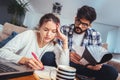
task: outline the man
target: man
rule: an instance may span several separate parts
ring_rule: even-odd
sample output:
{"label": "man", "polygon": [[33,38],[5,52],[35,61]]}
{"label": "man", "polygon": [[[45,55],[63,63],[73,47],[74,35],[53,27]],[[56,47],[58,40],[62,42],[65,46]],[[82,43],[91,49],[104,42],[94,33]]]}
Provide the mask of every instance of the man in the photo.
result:
{"label": "man", "polygon": [[70,65],[76,68],[77,70],[77,74],[84,75],[90,77],[95,77],[95,80],[116,80],[117,76],[118,76],[118,72],[111,66],[106,64],[101,64],[93,66],[91,65],[85,65],[81,64],[80,59],[81,61],[81,56],[79,56],[79,55],[75,53],[75,48],[74,50],[73,46],[83,46],[96,45],[101,46],[101,40],[100,33],[95,30],[91,28],[91,24],[96,18],[96,13],[95,9],[89,6],[86,6],[86,5],[78,9],[77,14],[75,18],[75,23],[70,25],[66,25],[61,27],[61,31],[67,36],[68,36],[68,40],[69,44],[68,44],[70,51],[70,61],[71,59]]}

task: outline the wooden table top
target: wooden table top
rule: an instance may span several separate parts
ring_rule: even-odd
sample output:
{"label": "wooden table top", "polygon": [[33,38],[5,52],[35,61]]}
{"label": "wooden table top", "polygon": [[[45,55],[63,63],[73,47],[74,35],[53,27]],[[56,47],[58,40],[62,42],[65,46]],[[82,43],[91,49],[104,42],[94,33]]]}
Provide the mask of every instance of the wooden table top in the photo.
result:
{"label": "wooden table top", "polygon": [[39,80],[41,79],[37,76],[39,75],[34,74],[33,75],[25,76],[14,78],[8,80]]}

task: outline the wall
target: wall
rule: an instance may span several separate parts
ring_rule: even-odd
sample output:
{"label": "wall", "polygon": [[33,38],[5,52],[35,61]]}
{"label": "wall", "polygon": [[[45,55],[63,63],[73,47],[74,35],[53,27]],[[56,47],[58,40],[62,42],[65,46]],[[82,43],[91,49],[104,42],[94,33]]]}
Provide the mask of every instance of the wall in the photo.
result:
{"label": "wall", "polygon": [[[111,52],[117,52],[118,53],[119,52],[120,54],[120,42],[119,44],[120,38],[120,28],[113,26],[105,24],[94,22],[93,24],[92,22],[92,27],[101,33],[102,41],[103,43],[107,43],[108,45],[108,50]],[[39,21],[40,17],[44,15],[43,13],[39,13],[39,14],[35,12],[27,12],[25,17],[24,24],[25,25],[29,27],[29,28],[33,28],[37,26]],[[74,22],[74,17],[73,20],[68,19],[61,16],[59,16],[59,17],[61,21],[61,25],[69,24]]]}
{"label": "wall", "polygon": [[[116,38],[112,38],[114,40],[114,43],[117,43],[115,45],[114,51],[115,53],[120,53],[120,28],[117,30],[117,37]],[[116,42],[115,42],[116,41]]]}
{"label": "wall", "polygon": [[[45,15],[43,13],[31,12],[27,12],[25,17],[24,22],[23,24],[29,27],[29,28],[33,28],[37,26],[41,17],[41,16]],[[73,23],[73,21],[65,18],[63,18],[60,16],[59,16],[61,24],[62,25],[64,25],[66,22],[66,24]]]}
{"label": "wall", "polygon": [[114,53],[115,52],[120,53],[120,27],[118,30],[117,42],[116,45]]}
{"label": "wall", "polygon": [[40,17],[44,14],[38,13],[40,14],[33,12],[27,12],[23,23],[26,27],[27,26],[32,29],[33,28],[37,26],[39,22]]}
{"label": "wall", "polygon": [[[29,27],[29,28],[33,28],[38,25],[38,24],[40,17],[44,15],[43,13],[29,12],[27,12],[25,17],[24,24],[25,25]],[[104,44],[106,42],[108,34],[108,32],[112,30],[117,29],[116,27],[110,26],[108,25],[95,22],[92,24],[92,27],[101,33],[102,41]],[[59,17],[61,21],[61,25],[70,24],[70,23],[74,23],[74,17],[73,20],[68,19],[62,16],[59,16]]]}
{"label": "wall", "polygon": [[107,41],[107,36],[108,38],[109,31],[113,30],[117,30],[118,28],[117,27],[105,24],[94,22],[93,24],[93,28],[100,32],[101,34],[103,44],[104,43]]}
{"label": "wall", "polygon": [[111,32],[110,30],[107,38],[108,48],[108,49],[110,52],[114,52],[114,51],[116,47],[117,40],[118,36],[118,30],[111,30]]}

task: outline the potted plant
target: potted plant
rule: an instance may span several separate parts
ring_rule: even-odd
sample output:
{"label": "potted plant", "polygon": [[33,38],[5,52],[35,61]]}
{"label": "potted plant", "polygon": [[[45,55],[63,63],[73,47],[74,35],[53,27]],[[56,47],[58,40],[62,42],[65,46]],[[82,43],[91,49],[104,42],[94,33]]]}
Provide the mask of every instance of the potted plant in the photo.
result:
{"label": "potted plant", "polygon": [[11,0],[11,1],[8,7],[8,13],[12,14],[12,18],[11,23],[17,25],[23,25],[22,22],[23,24],[23,19],[25,15],[26,11],[27,11],[29,10],[25,7],[28,5],[28,2],[24,3],[20,2],[22,1],[20,0],[15,1],[17,0]]}

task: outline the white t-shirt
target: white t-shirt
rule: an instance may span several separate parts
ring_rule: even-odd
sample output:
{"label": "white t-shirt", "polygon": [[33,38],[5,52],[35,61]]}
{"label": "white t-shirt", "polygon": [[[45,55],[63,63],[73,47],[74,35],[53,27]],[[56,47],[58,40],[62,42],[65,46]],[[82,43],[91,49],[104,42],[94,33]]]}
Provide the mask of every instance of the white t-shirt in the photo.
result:
{"label": "white t-shirt", "polygon": [[80,46],[81,44],[85,33],[79,34],[73,33],[73,38],[72,42],[73,40],[72,49],[73,47],[74,46]]}

